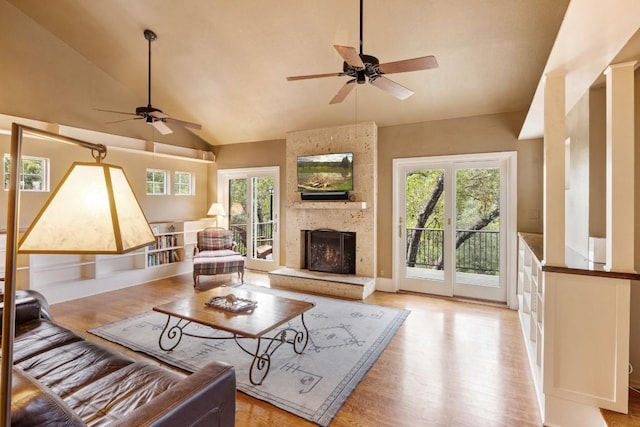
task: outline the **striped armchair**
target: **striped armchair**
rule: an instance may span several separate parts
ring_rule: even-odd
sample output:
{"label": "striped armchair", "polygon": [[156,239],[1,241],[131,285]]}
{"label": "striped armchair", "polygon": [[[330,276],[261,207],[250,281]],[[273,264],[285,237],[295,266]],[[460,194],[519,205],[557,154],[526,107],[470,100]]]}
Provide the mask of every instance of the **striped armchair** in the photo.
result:
{"label": "striped armchair", "polygon": [[236,272],[243,283],[244,273],[244,266],[245,260],[237,250],[237,246],[233,241],[231,231],[221,228],[207,228],[197,233],[197,245],[194,252],[193,263],[193,272],[194,288],[198,283],[198,279],[200,275],[208,275],[227,274]]}

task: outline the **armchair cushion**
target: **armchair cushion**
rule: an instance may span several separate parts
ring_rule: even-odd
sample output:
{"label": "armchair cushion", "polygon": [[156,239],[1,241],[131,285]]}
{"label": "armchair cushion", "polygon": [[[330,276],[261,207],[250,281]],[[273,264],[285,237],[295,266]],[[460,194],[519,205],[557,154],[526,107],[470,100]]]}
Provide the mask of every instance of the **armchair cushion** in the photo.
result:
{"label": "armchair cushion", "polygon": [[234,245],[232,233],[228,230],[221,228],[207,228],[197,233],[197,247],[199,251],[203,251],[233,249]]}
{"label": "armchair cushion", "polygon": [[240,255],[240,253],[236,251],[228,249],[223,249],[221,250],[207,250],[201,251],[198,253],[198,257],[223,257],[227,256]]}

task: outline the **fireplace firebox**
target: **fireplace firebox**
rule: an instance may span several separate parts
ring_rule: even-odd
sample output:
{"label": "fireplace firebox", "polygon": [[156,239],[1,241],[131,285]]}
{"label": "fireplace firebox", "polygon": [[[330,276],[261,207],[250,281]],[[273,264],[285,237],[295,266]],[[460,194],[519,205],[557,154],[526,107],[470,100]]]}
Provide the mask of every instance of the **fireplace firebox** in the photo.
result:
{"label": "fireplace firebox", "polygon": [[343,274],[355,274],[356,233],[326,229],[318,229],[316,230],[305,230],[305,263],[304,268],[314,271]]}

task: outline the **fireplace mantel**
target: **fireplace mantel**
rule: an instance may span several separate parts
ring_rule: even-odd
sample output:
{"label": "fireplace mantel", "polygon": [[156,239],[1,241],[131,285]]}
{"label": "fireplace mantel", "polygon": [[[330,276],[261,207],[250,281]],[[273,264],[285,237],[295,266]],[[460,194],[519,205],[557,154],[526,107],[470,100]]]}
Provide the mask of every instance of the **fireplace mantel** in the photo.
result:
{"label": "fireplace mantel", "polygon": [[348,209],[357,210],[363,210],[368,209],[367,202],[334,201],[323,201],[321,202],[294,202],[291,204],[291,208],[296,209],[339,209],[350,210]]}

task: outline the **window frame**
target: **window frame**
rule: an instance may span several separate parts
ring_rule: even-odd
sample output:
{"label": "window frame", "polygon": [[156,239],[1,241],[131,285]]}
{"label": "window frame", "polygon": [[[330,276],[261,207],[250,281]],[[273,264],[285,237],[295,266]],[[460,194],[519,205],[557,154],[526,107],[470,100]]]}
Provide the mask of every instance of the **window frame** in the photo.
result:
{"label": "window frame", "polygon": [[[160,169],[146,168],[146,195],[153,196],[158,196],[169,195],[170,183],[170,173],[166,170]],[[163,178],[162,182],[158,180],[149,180],[149,173],[162,173]],[[163,187],[163,192],[150,192],[150,187],[149,186],[151,183],[152,187],[151,188],[155,188],[155,184],[159,184],[162,183]]]}
{"label": "window frame", "polygon": [[[195,176],[191,172],[183,171],[174,171],[173,190],[173,194],[177,196],[195,196]],[[187,176],[187,181],[188,182],[184,183],[179,180],[179,176]],[[178,187],[182,187],[187,185],[187,192],[181,192]]]}
{"label": "window frame", "polygon": [[[23,155],[21,156],[20,181],[20,191],[27,192],[50,192],[50,159],[45,157]],[[39,188],[25,188],[24,169],[24,161],[37,161],[41,162],[41,173],[35,176],[40,178],[40,184]],[[4,153],[3,160],[3,170],[4,190],[9,191],[10,169],[11,155],[8,153]],[[34,180],[30,180],[33,182],[38,182]]]}

